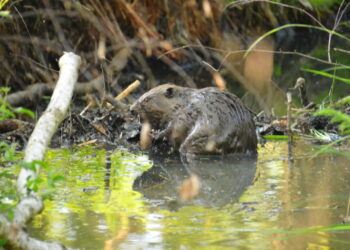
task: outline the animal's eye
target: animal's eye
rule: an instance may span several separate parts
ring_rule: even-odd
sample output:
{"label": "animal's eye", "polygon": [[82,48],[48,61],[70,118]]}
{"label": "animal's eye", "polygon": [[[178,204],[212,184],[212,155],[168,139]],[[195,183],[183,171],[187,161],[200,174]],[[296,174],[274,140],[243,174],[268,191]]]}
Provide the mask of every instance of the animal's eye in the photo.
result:
{"label": "animal's eye", "polygon": [[170,87],[168,88],[167,88],[165,92],[165,96],[168,98],[172,98],[174,95],[174,88]]}

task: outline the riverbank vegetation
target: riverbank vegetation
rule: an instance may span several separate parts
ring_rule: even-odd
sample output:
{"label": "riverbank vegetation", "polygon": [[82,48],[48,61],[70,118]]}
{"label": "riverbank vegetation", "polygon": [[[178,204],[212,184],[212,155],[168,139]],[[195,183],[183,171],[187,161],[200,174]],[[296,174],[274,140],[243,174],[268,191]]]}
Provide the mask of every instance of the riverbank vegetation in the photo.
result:
{"label": "riverbank vegetation", "polygon": [[[256,115],[257,130],[263,146],[265,139],[287,139],[299,137],[310,138],[318,143],[326,144],[315,153],[314,157],[326,152],[350,157],[349,143],[350,131],[350,59],[349,55],[350,33],[349,19],[350,3],[340,0],[266,1],[190,0],[161,1],[157,0],[137,1],[130,0],[86,1],[16,1],[0,0],[0,140],[0,211],[10,222],[14,217],[14,210],[20,199],[15,187],[17,175],[10,167],[18,163],[21,154],[16,151],[24,148],[37,120],[45,109],[50,100],[59,76],[58,58],[66,51],[73,51],[83,59],[70,110],[54,136],[51,145],[56,148],[90,144],[95,145],[108,145],[108,149],[123,146],[135,152],[138,147],[140,124],[127,109],[146,90],[166,82],[171,82],[178,85],[197,88],[215,86],[236,93]],[[47,178],[50,194],[56,182],[63,179],[53,171]],[[31,187],[36,192],[42,179],[35,179]],[[135,80],[141,86],[123,92]],[[0,247],[9,241],[0,238]],[[289,94],[292,98],[290,102],[286,101]],[[342,228],[337,225],[333,229]]]}

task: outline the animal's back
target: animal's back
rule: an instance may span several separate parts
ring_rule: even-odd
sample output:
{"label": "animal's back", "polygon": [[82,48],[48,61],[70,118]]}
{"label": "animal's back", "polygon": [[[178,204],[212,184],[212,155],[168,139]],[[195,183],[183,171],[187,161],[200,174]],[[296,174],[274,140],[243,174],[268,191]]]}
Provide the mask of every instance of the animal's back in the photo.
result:
{"label": "animal's back", "polygon": [[226,91],[222,91],[216,88],[210,87],[208,88],[200,89],[192,93],[191,99],[186,107],[180,111],[184,114],[179,114],[179,118],[183,117],[188,120],[192,117],[195,121],[190,130],[187,137],[180,147],[180,152],[196,154],[225,153],[233,153],[256,152],[257,142],[255,127],[252,114],[244,105],[238,97]]}

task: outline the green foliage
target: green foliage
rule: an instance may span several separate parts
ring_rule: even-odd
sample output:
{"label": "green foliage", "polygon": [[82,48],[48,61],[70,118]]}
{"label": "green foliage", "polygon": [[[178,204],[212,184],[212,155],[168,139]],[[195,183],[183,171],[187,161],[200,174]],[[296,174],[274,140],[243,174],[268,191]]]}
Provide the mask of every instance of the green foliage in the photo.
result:
{"label": "green foliage", "polygon": [[17,160],[17,158],[15,154],[16,146],[16,144],[8,145],[8,144],[4,142],[0,142],[0,163],[5,163],[3,162],[8,161],[13,162]]}
{"label": "green foliage", "polygon": [[[1,17],[9,17],[10,15],[9,11],[0,11],[0,18]],[[0,0],[0,10],[4,7],[4,5],[10,0]],[[1,243],[0,245],[1,247]]]}
{"label": "green foliage", "polygon": [[[11,220],[13,219],[13,209],[19,199],[15,185],[16,180],[16,176],[14,174],[14,169],[10,166],[15,164],[20,158],[16,152],[16,144],[14,143],[10,145],[4,142],[0,142],[0,202],[0,212],[6,214],[8,219]],[[13,109],[7,103],[5,97],[10,89],[2,87],[0,90],[0,121],[10,118],[15,118],[17,114],[25,114],[34,117],[34,113],[31,111],[23,108],[19,108]]]}
{"label": "green foliage", "polygon": [[0,247],[6,246],[5,245],[7,242],[7,240],[3,239],[0,238]]}
{"label": "green foliage", "polygon": [[332,7],[333,5],[340,4],[341,2],[341,0],[308,0],[308,1],[311,5],[312,6],[318,9],[324,9]]}
{"label": "green foliage", "polygon": [[0,11],[4,6],[9,0],[0,0]]}
{"label": "green foliage", "polygon": [[342,133],[347,135],[350,134],[350,116],[340,111],[328,108],[327,108],[316,112],[314,115],[319,116],[327,116],[332,117],[331,122],[335,122],[339,123],[339,128]]}
{"label": "green foliage", "polygon": [[337,104],[342,107],[348,104],[350,104],[350,95],[348,96],[347,96],[339,100],[338,100]]}
{"label": "green foliage", "polygon": [[37,178],[29,180],[28,180],[26,184],[27,187],[30,193],[30,191],[38,192],[39,188],[39,185],[44,182],[43,181],[41,178]]}
{"label": "green foliage", "polygon": [[38,171],[37,170],[36,166],[45,167],[47,166],[47,164],[41,161],[33,160],[35,161],[29,162],[23,162],[19,165],[22,165],[20,166],[26,169],[30,170],[34,172]]}
{"label": "green foliage", "polygon": [[[27,185],[29,192],[34,191],[34,192],[38,192],[39,191],[39,187],[46,182],[46,189],[45,190],[42,194],[42,198],[45,199],[51,199],[52,197],[55,193],[56,184],[59,182],[64,181],[65,179],[58,171],[54,170],[50,170],[47,174],[45,182],[45,179],[39,177],[31,180],[28,180]],[[48,164],[42,161],[34,161],[30,162],[23,162],[19,164],[23,168],[36,172],[39,166],[42,168],[48,168]]]}
{"label": "green foliage", "polygon": [[[332,117],[330,122],[335,122],[339,123],[339,129],[345,136],[326,145],[321,147],[320,150],[316,151],[313,155],[313,157],[315,157],[323,153],[339,154],[343,155],[347,157],[350,157],[350,153],[348,152],[342,152],[337,150],[333,150],[332,148],[337,145],[341,142],[350,139],[350,116],[340,111],[334,109],[328,108],[326,108],[321,110],[314,113],[314,115],[319,116],[327,116]],[[349,101],[350,100],[349,95],[347,98],[341,99],[347,101]]]}
{"label": "green foliage", "polygon": [[[345,136],[339,139],[335,137],[331,134],[324,131],[311,130],[311,133],[318,139],[330,142],[332,142],[321,147],[318,151],[313,154],[313,158],[323,153],[339,154],[350,158],[350,153],[345,151],[337,150],[333,149],[334,147],[339,145],[340,142],[348,140],[350,137],[350,116],[340,111],[350,103],[350,96],[347,96],[333,103],[334,96],[334,92],[335,82],[338,81],[348,84],[350,84],[350,79],[348,73],[350,67],[344,65],[342,66],[332,67],[325,69],[321,71],[308,68],[302,68],[303,71],[308,72],[332,79],[332,83],[327,97],[322,100],[321,110],[314,113],[314,115],[319,116],[326,116],[331,117],[331,122],[338,123],[338,127],[340,132]],[[335,58],[336,62],[341,61],[346,64],[348,64],[347,57]],[[322,57],[325,53],[325,49],[321,49],[323,50],[319,50],[318,57]],[[326,105],[328,101],[331,103]]]}
{"label": "green foliage", "polygon": [[43,191],[42,198],[45,200],[49,200],[53,199],[53,195],[56,194],[56,187],[57,183],[65,181],[65,178],[57,170],[53,169],[48,171],[47,180],[47,190],[46,188],[44,193]]}
{"label": "green foliage", "polygon": [[0,121],[10,118],[15,118],[16,116],[16,114],[24,114],[30,116],[32,119],[35,116],[33,112],[27,109],[19,107],[20,108],[15,108],[13,109],[6,101],[5,97],[10,90],[9,88],[4,87],[0,87]]}
{"label": "green foliage", "polygon": [[[17,203],[19,199],[19,197],[15,186],[16,182],[16,177],[13,168],[5,167],[1,167],[0,170],[0,212],[6,214],[8,219],[11,220],[13,219],[13,209]],[[55,194],[55,189],[57,183],[64,180],[64,178],[59,172],[55,170],[50,170],[45,178],[40,178],[40,177],[30,180],[26,183],[29,192],[38,192],[42,184],[46,182],[46,186],[47,188],[43,191],[42,196],[43,199],[52,199],[53,194]],[[1,162],[10,162],[14,163],[18,161],[19,157],[15,155],[15,145],[9,145],[1,141],[0,146],[0,150]],[[29,163],[27,162],[23,162],[19,164],[22,167],[33,171],[37,171],[37,166],[44,168],[48,167],[46,163],[41,161],[34,161]]]}
{"label": "green foliage", "polygon": [[288,28],[295,27],[313,29],[320,30],[328,33],[343,39],[349,42],[350,42],[350,38],[347,37],[339,33],[326,28],[321,27],[312,25],[304,24],[287,24],[273,29],[267,32],[254,41],[249,47],[244,54],[244,57],[246,57],[254,48],[258,43],[267,37],[281,30]]}
{"label": "green foliage", "polygon": [[338,80],[348,84],[350,84],[350,79],[337,76],[337,75],[332,74],[322,71],[315,70],[311,69],[302,68],[303,71],[309,72],[319,75],[324,76],[330,78],[334,80]]}
{"label": "green foliage", "polygon": [[274,74],[277,78],[278,77],[282,75],[282,64],[278,63],[280,64],[276,64],[274,68]]}
{"label": "green foliage", "polygon": [[17,114],[27,115],[31,117],[32,118],[36,117],[35,116],[33,112],[31,110],[20,107],[16,108],[14,108],[13,111]]}
{"label": "green foliage", "polygon": [[[17,177],[14,173],[14,168],[10,165],[14,165],[19,161],[20,157],[16,152],[16,144],[9,145],[4,142],[0,142],[0,212],[6,215],[9,220],[13,220],[14,214],[13,209],[19,200],[19,196],[15,185]],[[9,88],[0,88],[0,121],[10,118],[15,118],[17,114],[23,114],[31,116],[29,117],[34,117],[34,113],[28,109],[20,108],[12,109],[7,103],[5,97],[9,91]],[[43,195],[44,199],[51,198],[55,188],[55,184],[64,178],[54,171],[50,171],[45,179],[48,187]],[[19,164],[22,167],[37,172],[37,165],[43,168],[47,167],[47,164],[41,161],[35,161],[31,162],[23,162]],[[28,181],[27,186],[30,191],[38,192],[41,183],[46,182],[41,178],[36,178],[36,179]],[[0,248],[2,243],[0,241]]]}
{"label": "green foliage", "polygon": [[0,212],[5,214],[9,220],[13,219],[13,208],[18,200],[18,198],[15,186],[15,177],[11,168],[4,166],[6,162],[7,163],[12,163],[18,160],[19,157],[16,155],[15,150],[16,144],[9,145],[4,142],[0,142],[0,191],[1,189],[0,196]]}
{"label": "green foliage", "polygon": [[15,114],[11,111],[10,107],[7,103],[4,97],[5,96],[6,96],[10,89],[2,87],[1,89],[0,87],[0,121],[9,118],[15,118]]}

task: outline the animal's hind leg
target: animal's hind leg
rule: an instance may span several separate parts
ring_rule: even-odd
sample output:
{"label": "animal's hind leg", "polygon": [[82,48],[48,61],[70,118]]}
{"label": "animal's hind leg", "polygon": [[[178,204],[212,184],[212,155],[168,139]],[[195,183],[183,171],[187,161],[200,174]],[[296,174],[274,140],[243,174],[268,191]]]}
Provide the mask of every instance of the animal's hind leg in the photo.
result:
{"label": "animal's hind leg", "polygon": [[217,147],[214,136],[210,136],[207,132],[199,132],[193,131],[186,139],[181,145],[179,151],[183,154],[206,154],[221,153],[221,152]]}

